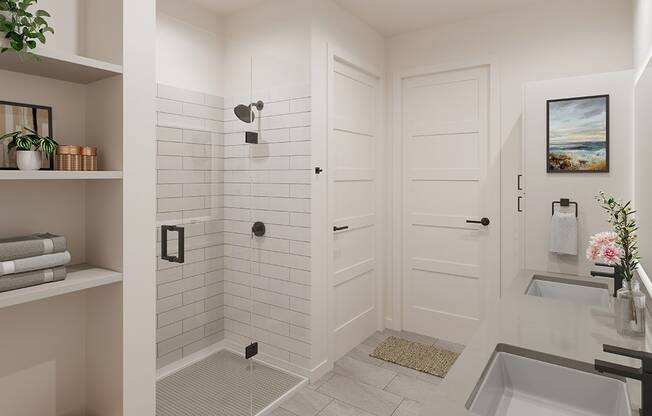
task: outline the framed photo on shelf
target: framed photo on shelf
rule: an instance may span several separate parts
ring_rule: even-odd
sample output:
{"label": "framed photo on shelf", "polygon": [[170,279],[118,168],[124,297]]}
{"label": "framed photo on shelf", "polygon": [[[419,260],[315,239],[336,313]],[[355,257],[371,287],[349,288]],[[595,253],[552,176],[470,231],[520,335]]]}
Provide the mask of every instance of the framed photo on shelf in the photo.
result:
{"label": "framed photo on shelf", "polygon": [[[4,101],[0,101],[0,137],[6,134],[28,128],[33,130],[38,134],[53,137],[52,114],[52,107],[45,106]],[[3,140],[0,144],[0,170],[18,170],[16,162],[16,150],[9,150],[9,140]],[[43,155],[42,170],[52,170],[54,167],[54,159]]]}
{"label": "framed photo on shelf", "polygon": [[547,100],[547,173],[594,173],[609,172],[609,95],[592,96]]}

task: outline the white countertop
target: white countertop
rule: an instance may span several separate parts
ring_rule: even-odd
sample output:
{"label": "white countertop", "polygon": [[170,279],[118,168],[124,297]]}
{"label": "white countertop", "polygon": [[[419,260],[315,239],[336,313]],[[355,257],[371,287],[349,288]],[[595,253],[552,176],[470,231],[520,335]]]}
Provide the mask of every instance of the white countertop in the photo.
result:
{"label": "white countertop", "polygon": [[[607,282],[611,287],[612,279],[586,278],[524,270],[514,281],[480,326],[446,377],[433,393],[430,402],[425,405],[420,416],[469,416],[474,414],[467,410],[467,406],[484,371],[497,347],[502,344],[552,356],[554,362],[592,372],[594,360],[598,359],[636,367],[641,365],[641,361],[604,353],[602,344],[610,344],[638,350],[652,352],[652,340],[649,313],[646,319],[647,330],[645,338],[629,338],[617,334],[614,322],[614,314],[612,309],[570,303],[547,298],[524,295],[534,275],[550,276],[586,282]],[[627,380],[633,408],[637,408],[640,401],[640,382]]]}

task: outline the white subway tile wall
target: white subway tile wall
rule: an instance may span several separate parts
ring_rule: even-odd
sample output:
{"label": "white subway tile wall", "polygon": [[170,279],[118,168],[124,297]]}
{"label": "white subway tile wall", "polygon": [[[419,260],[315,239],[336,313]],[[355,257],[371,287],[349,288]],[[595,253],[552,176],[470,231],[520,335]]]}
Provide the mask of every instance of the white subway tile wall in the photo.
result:
{"label": "white subway tile wall", "polygon": [[[266,103],[261,118],[248,125],[235,118],[233,111],[235,105],[249,103],[237,97],[225,99],[223,164],[224,274],[224,304],[226,339],[243,347],[250,342],[250,337],[259,342],[260,352],[297,366],[309,368],[310,356],[310,197],[311,172],[310,167],[310,86],[295,86],[259,92],[252,97],[253,101],[262,100]],[[251,239],[251,223],[259,220],[266,224],[266,237]],[[244,131],[258,131],[259,125],[261,129],[258,145],[244,144]],[[304,304],[303,310],[292,309],[293,304]]]}
{"label": "white subway tile wall", "polygon": [[[265,105],[260,122],[261,134],[257,145],[244,144],[244,132],[259,129],[258,119],[252,124],[243,123],[234,116],[233,107],[241,103],[238,98],[226,99],[159,84],[157,101],[158,115],[157,139],[158,143],[158,224],[183,224],[186,231],[186,262],[182,265],[159,261],[157,318],[158,366],[164,366],[225,338],[243,347],[253,339],[259,341],[260,352],[307,369],[310,365],[310,116],[310,86],[297,86],[262,92],[253,100],[264,99]],[[255,220],[266,223],[266,237],[251,239],[251,225]],[[176,248],[176,234],[171,234],[168,246]]]}

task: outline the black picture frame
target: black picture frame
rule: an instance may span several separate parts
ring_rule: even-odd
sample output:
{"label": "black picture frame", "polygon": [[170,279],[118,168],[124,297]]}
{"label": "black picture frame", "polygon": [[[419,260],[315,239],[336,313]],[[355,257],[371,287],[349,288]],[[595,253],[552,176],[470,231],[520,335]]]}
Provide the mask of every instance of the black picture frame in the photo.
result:
{"label": "black picture frame", "polygon": [[[546,100],[546,169],[547,173],[574,174],[610,173],[610,98],[609,94],[600,94],[602,95],[583,96]],[[558,170],[552,169],[549,162],[550,158],[550,107],[551,103],[569,101],[574,101],[590,99],[595,99],[598,98],[605,98],[605,113],[606,121],[605,126],[606,130],[605,134],[606,142],[606,157],[605,169],[599,170]]]}
{"label": "black picture frame", "polygon": [[[51,106],[48,106],[7,101],[0,100],[0,106],[8,106],[30,108],[32,109],[33,123],[32,129],[38,134],[40,134],[38,125],[37,121],[37,110],[43,110],[47,111],[48,117],[48,129],[47,136],[54,137],[53,128],[53,110]],[[54,157],[49,157],[49,168],[41,168],[41,170],[54,170]],[[4,167],[0,166],[0,170],[18,170],[18,167]]]}

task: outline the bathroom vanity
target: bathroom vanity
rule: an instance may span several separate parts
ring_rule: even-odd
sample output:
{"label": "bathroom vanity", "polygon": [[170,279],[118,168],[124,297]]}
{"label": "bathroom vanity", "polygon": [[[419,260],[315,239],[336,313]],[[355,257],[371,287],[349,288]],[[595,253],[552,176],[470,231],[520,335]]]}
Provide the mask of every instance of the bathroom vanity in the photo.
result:
{"label": "bathroom vanity", "polygon": [[[649,322],[645,338],[626,338],[617,334],[611,305],[587,300],[593,298],[602,299],[602,290],[611,290],[611,279],[577,277],[523,270],[481,325],[454,366],[423,409],[421,416],[440,415],[451,416],[533,414],[553,414],[546,410],[560,408],[563,415],[589,414],[608,415],[638,414],[641,400],[640,382],[598,374],[594,369],[594,360],[598,359],[637,368],[641,365],[640,361],[603,352],[603,345],[607,344],[642,351],[652,352]],[[573,290],[564,290],[565,296],[560,300],[556,286],[569,285]]]}

